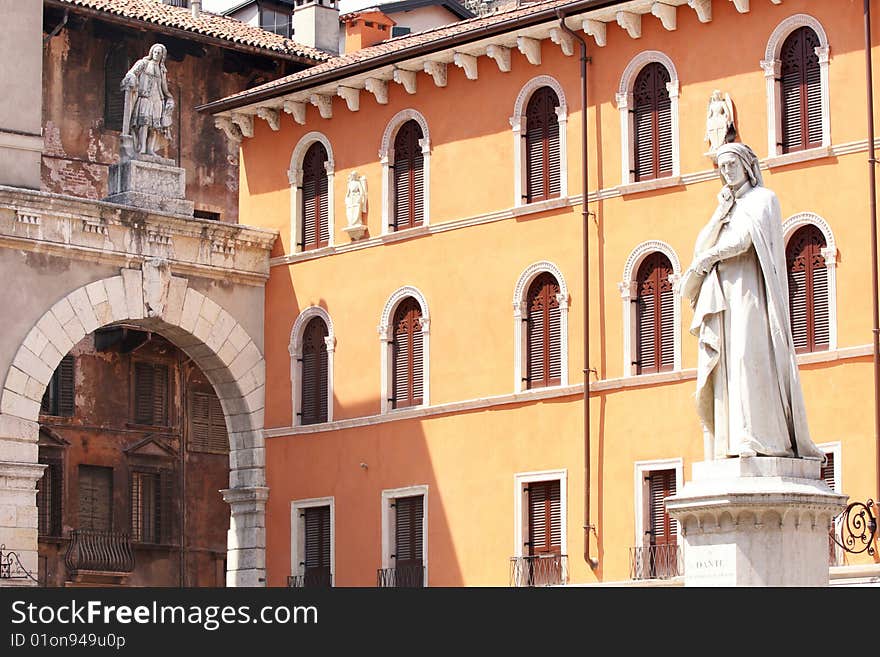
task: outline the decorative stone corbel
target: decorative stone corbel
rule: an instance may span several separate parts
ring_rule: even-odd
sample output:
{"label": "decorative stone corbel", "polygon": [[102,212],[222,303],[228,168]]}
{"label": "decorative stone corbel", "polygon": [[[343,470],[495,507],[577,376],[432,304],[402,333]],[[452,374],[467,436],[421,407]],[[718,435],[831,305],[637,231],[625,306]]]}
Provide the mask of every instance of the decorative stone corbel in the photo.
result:
{"label": "decorative stone corbel", "polygon": [[142,286],[145,317],[161,317],[165,311],[171,278],[171,266],[168,260],[164,258],[153,258],[145,260],[142,264]]}
{"label": "decorative stone corbel", "polygon": [[607,44],[606,23],[597,20],[589,19],[584,19],[582,27],[583,31],[588,35],[593,37],[598,47],[603,47]]}
{"label": "decorative stone corbel", "polygon": [[677,27],[677,7],[659,2],[655,2],[652,6],[651,13],[660,20],[664,28],[668,31],[674,31]]}
{"label": "decorative stone corbel", "polygon": [[393,80],[403,86],[407,93],[412,95],[416,93],[417,85],[416,76],[416,72],[404,69],[395,68],[393,72]]}
{"label": "decorative stone corbel", "polygon": [[215,126],[223,131],[231,142],[239,145],[242,140],[243,136],[239,128],[229,117],[217,116],[214,121]]}
{"label": "decorative stone corbel", "polygon": [[264,107],[257,107],[257,116],[265,120],[273,131],[279,131],[280,127],[280,112],[276,109]]}
{"label": "decorative stone corbel", "polygon": [[731,0],[734,4],[736,8],[739,13],[748,13],[750,10],[750,0]]}
{"label": "decorative stone corbel", "polygon": [[446,87],[447,83],[447,64],[443,62],[429,60],[424,62],[424,72],[431,75],[437,87]]}
{"label": "decorative stone corbel", "polygon": [[232,113],[231,118],[232,122],[239,128],[243,136],[249,138],[253,137],[253,115],[240,113]]}
{"label": "decorative stone corbel", "polygon": [[359,110],[359,89],[350,87],[339,86],[337,89],[337,95],[345,100],[346,103],[349,110],[354,112]]}
{"label": "decorative stone corbel", "polygon": [[313,105],[318,108],[321,118],[328,119],[332,118],[332,97],[318,94],[311,94],[308,101]]}
{"label": "decorative stone corbel", "polygon": [[284,101],[283,108],[286,113],[291,114],[296,122],[301,125],[305,125],[306,119],[306,106],[304,102],[290,101]]}
{"label": "decorative stone corbel", "polygon": [[712,0],[688,0],[688,6],[696,11],[698,19],[701,23],[709,23],[712,19]]}
{"label": "decorative stone corbel", "polygon": [[616,20],[619,26],[625,30],[633,40],[641,37],[641,15],[636,13],[624,11],[618,11],[616,15]]}
{"label": "decorative stone corbel", "polygon": [[487,48],[487,56],[496,61],[498,67],[501,72],[509,72],[511,69],[510,48],[494,44],[490,44]]}
{"label": "decorative stone corbel", "polygon": [[365,86],[366,90],[374,95],[378,104],[388,104],[388,89],[386,81],[376,78],[367,78],[365,81]]}
{"label": "decorative stone corbel", "polygon": [[532,65],[541,65],[541,58],[540,41],[529,37],[519,36],[517,39],[517,48],[527,59]]}
{"label": "decorative stone corbel", "polygon": [[454,52],[454,64],[464,70],[468,79],[473,80],[478,79],[477,61],[477,57],[469,54],[458,52]]}
{"label": "decorative stone corbel", "polygon": [[573,55],[574,49],[573,38],[567,33],[560,28],[555,27],[550,29],[550,38],[553,43],[559,45],[564,55],[569,56]]}

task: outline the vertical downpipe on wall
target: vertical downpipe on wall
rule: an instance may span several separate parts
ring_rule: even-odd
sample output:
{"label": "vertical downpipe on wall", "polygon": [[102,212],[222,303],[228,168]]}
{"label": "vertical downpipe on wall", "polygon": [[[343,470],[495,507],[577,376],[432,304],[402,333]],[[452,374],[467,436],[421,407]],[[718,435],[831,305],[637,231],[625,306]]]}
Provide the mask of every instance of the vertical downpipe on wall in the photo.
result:
{"label": "vertical downpipe on wall", "polygon": [[583,370],[584,378],[583,403],[584,421],[584,515],[583,527],[584,537],[584,559],[591,569],[598,568],[598,559],[591,558],[590,541],[590,534],[593,529],[590,512],[591,496],[591,435],[589,389],[590,385],[589,348],[589,252],[588,167],[587,134],[587,65],[588,61],[586,43],[584,39],[565,24],[565,15],[561,9],[557,9],[556,14],[559,21],[560,28],[579,43],[580,51],[581,109],[582,113],[581,138],[582,204],[582,229],[584,316],[583,340],[584,360]]}

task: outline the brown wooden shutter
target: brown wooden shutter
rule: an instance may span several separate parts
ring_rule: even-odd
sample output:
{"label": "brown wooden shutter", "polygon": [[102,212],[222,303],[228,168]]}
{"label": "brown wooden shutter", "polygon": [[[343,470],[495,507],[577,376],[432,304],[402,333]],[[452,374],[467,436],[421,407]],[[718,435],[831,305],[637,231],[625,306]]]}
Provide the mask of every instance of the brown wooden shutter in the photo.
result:
{"label": "brown wooden shutter", "polygon": [[305,532],[305,549],[304,572],[307,585],[320,585],[329,586],[330,582],[331,553],[330,518],[330,507],[325,505],[320,507],[308,507],[303,510]]}
{"label": "brown wooden shutter", "polygon": [[783,43],[780,56],[782,65],[780,83],[782,138],[782,148],[785,153],[820,146],[823,140],[822,123],[821,78],[818,56],[814,50],[821,45],[815,31],[808,27],[802,27],[791,33]]}
{"label": "brown wooden shutter", "polygon": [[112,506],[113,468],[85,465],[80,465],[78,471],[79,515],[79,529],[106,531],[112,531]]}
{"label": "brown wooden shutter", "polygon": [[134,423],[158,426],[167,426],[169,419],[168,415],[169,387],[169,369],[167,365],[157,363],[141,362],[135,361],[134,366]]}
{"label": "brown wooden shutter", "polygon": [[422,404],[424,385],[423,379],[424,365],[423,340],[421,321],[421,309],[415,298],[409,297],[400,303],[395,313],[393,322],[394,332],[392,346],[392,409]]}
{"label": "brown wooden shutter", "polygon": [[226,454],[229,450],[227,429],[224,415],[218,396],[212,392],[191,392],[189,393],[190,413],[190,434],[188,448],[192,451]]}
{"label": "brown wooden shutter", "polygon": [[831,490],[837,492],[837,484],[835,476],[834,460],[834,456],[833,452],[825,452],[826,459],[827,459],[821,470],[821,477]]}
{"label": "brown wooden shutter", "polygon": [[302,222],[301,246],[304,251],[329,245],[329,214],[328,179],[326,167],[328,157],[325,147],[320,142],[316,142],[308,148],[303,160],[302,205]]}
{"label": "brown wooden shutter", "polygon": [[525,134],[526,146],[526,199],[529,203],[559,196],[561,187],[561,165],[559,124],[556,110],[559,105],[558,95],[549,87],[540,87],[532,96],[526,108],[526,130]]}
{"label": "brown wooden shutter", "polygon": [[676,526],[667,513],[664,498],[676,494],[676,481],[675,470],[651,471],[647,477],[649,489],[650,545],[677,545],[677,533]]}
{"label": "brown wooden shutter", "polygon": [[671,370],[674,366],[674,298],[672,284],[669,278],[673,272],[670,262],[664,254],[655,252],[645,259],[639,269],[637,276],[636,323],[636,366],[638,374],[652,373]]}
{"label": "brown wooden shutter", "polygon": [[129,68],[129,61],[124,47],[120,46],[112,49],[108,54],[105,67],[105,90],[104,125],[106,129],[121,131],[123,122],[125,92],[121,88],[121,83]]}
{"label": "brown wooden shutter", "polygon": [[559,284],[551,273],[543,272],[532,282],[527,296],[526,341],[526,380],[528,389],[561,384],[561,355],[562,351],[561,336],[561,310],[557,296],[560,292]]}
{"label": "brown wooden shutter", "polygon": [[655,62],[644,67],[637,77],[633,89],[633,124],[634,180],[639,181],[652,179],[671,175],[673,170],[672,151],[672,117],[671,102],[667,86],[670,81],[669,72],[662,64]]}
{"label": "brown wooden shutter", "polygon": [[399,230],[422,225],[424,218],[424,160],[420,141],[423,137],[421,128],[415,120],[409,120],[400,127],[394,141],[394,152],[393,175],[394,191],[393,195],[394,205],[392,229]]}
{"label": "brown wooden shutter", "polygon": [[809,225],[801,228],[791,237],[786,250],[788,270],[789,298],[789,306],[792,334],[797,353],[827,350],[830,342],[830,327],[827,268],[822,251],[826,246],[824,236],[817,226]]}
{"label": "brown wooden shutter", "polygon": [[328,329],[322,318],[314,317],[308,323],[303,334],[302,353],[301,420],[302,425],[326,422],[328,417],[328,359],[327,348],[325,339],[328,335]]}
{"label": "brown wooden shutter", "polygon": [[562,532],[561,501],[559,480],[539,482],[530,483],[527,488],[529,520],[528,531],[528,555],[549,554],[561,554]]}
{"label": "brown wooden shutter", "polygon": [[75,411],[75,357],[69,354],[64,356],[54,372],[41,401],[41,413],[56,416],[73,416]]}
{"label": "brown wooden shutter", "polygon": [[175,536],[176,520],[175,472],[169,468],[163,468],[159,473],[159,487],[157,505],[157,513],[158,541],[164,544],[176,544]]}
{"label": "brown wooden shutter", "polygon": [[422,495],[398,498],[394,501],[395,513],[395,563],[397,568],[418,567],[423,566],[423,525],[424,499]]}
{"label": "brown wooden shutter", "polygon": [[159,533],[158,523],[160,514],[159,507],[159,474],[134,471],[131,474],[130,506],[131,512],[131,531],[133,540],[146,543],[158,543]]}
{"label": "brown wooden shutter", "polygon": [[53,536],[60,536],[62,531],[63,467],[63,459],[59,456],[50,456],[40,455],[39,463],[47,465],[38,484],[37,500],[38,514],[38,535]]}

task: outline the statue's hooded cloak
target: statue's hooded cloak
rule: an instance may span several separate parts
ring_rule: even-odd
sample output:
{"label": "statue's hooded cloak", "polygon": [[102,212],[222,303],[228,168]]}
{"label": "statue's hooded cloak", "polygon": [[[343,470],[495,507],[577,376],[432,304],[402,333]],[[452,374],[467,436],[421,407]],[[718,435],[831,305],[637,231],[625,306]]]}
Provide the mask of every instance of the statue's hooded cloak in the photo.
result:
{"label": "statue's hooded cloak", "polygon": [[[718,149],[717,156],[731,152],[741,160],[752,187],[737,195],[726,186],[719,195],[719,206],[712,219],[698,236],[695,257],[714,244],[727,215],[736,203],[749,219],[749,233],[759,261],[765,288],[770,333],[774,363],[767,365],[774,367],[792,447],[797,456],[824,459],[824,455],[810,439],[790,324],[788,286],[779,201],[774,192],[764,187],[757,157],[749,147],[738,143],[728,143]],[[714,435],[714,403],[712,384],[712,373],[720,358],[722,313],[727,308],[715,267],[703,277],[691,277],[691,290],[684,289],[684,294],[693,300],[694,318],[689,331],[699,338],[696,399],[698,414],[705,429]],[[715,458],[726,456],[728,446],[715,444]],[[702,282],[698,289],[693,283]]]}

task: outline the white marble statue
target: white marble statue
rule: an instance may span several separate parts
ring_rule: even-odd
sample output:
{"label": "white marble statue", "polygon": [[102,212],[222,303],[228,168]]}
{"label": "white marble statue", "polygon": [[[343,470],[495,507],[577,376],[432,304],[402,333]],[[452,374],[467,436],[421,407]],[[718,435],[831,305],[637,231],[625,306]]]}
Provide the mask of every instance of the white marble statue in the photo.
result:
{"label": "white marble statue", "polygon": [[709,101],[707,111],[705,140],[711,145],[707,154],[714,154],[720,146],[726,142],[728,133],[734,122],[733,106],[729,94],[724,94],[723,99],[720,90],[714,90]]}
{"label": "white marble statue", "polygon": [[809,434],[790,325],[788,289],[779,200],[772,191],[764,187],[757,156],[747,145],[729,142],[718,149],[718,168],[725,184],[718,196],[719,205],[697,238],[693,262],[681,279],[681,291],[695,310],[690,332],[699,338],[696,402],[698,414],[704,430],[706,460],[755,455],[825,459],[823,453],[814,445]]}
{"label": "white marble statue", "polygon": [[346,215],[348,227],[353,227],[360,226],[362,215],[366,210],[367,195],[366,186],[366,176],[358,176],[357,171],[353,171],[349,174],[345,199]]}
{"label": "white marble statue", "polygon": [[121,87],[125,92],[123,127],[122,134],[131,136],[135,141],[134,147],[137,153],[150,156],[157,156],[156,150],[158,136],[171,139],[171,127],[173,120],[174,101],[168,90],[166,65],[167,50],[164,45],[157,43],[151,47],[148,55],[135,63],[122,80]]}

